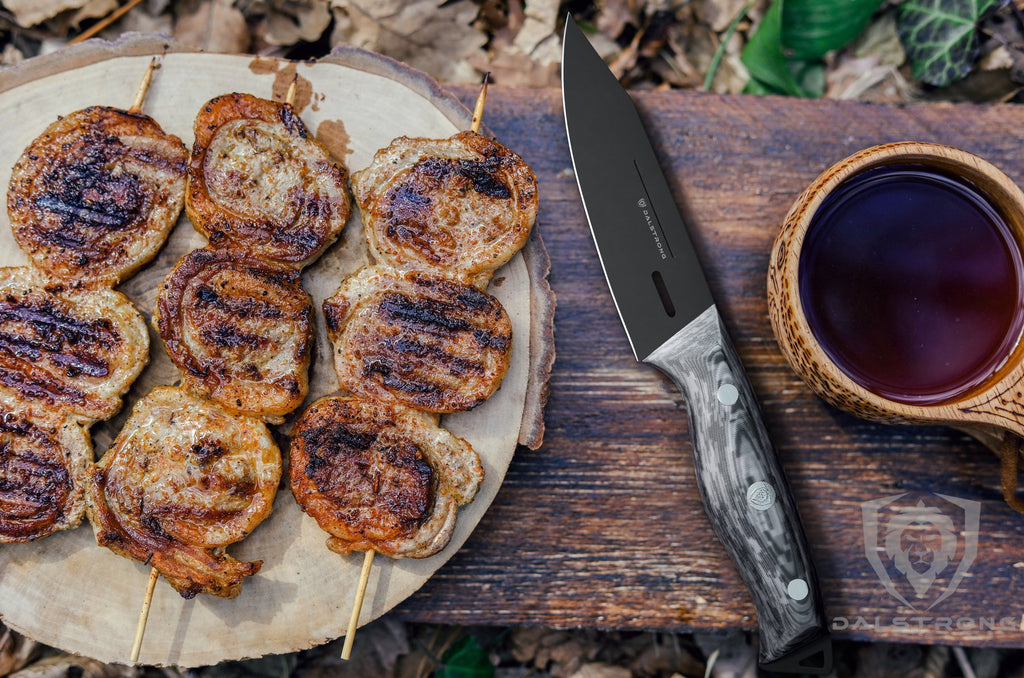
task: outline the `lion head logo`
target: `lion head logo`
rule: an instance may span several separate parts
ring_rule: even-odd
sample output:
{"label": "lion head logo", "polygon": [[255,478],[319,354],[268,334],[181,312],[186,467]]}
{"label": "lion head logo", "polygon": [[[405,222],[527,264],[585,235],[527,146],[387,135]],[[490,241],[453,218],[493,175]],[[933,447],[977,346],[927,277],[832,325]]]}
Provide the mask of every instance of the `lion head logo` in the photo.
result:
{"label": "lion head logo", "polygon": [[920,499],[915,506],[904,508],[889,520],[886,526],[885,553],[894,564],[896,570],[904,576],[913,589],[918,599],[923,599],[939,575],[945,570],[956,553],[958,541],[952,520],[934,507],[927,507]]}
{"label": "lion head logo", "polygon": [[[888,593],[907,606],[916,609],[930,609],[955,592],[976,557],[980,506],[979,502],[928,493],[907,493],[862,503],[862,513],[866,556]],[[908,598],[916,599],[917,603],[912,603]]]}

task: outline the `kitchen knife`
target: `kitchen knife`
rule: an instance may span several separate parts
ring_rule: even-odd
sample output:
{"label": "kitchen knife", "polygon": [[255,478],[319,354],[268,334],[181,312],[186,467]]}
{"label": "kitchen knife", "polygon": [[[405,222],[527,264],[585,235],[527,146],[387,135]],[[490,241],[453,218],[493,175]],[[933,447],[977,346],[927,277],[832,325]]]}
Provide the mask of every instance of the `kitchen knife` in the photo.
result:
{"label": "kitchen knife", "polygon": [[659,368],[674,380],[687,402],[698,488],[713,527],[751,592],[759,622],[760,663],[766,670],[824,674],[831,672],[831,645],[817,581],[794,500],[759,413],[755,396],[722,322],[691,241],[633,102],[572,19],[567,17],[563,39],[562,70],[563,105],[572,160],[587,217],[616,306],[637,359]]}

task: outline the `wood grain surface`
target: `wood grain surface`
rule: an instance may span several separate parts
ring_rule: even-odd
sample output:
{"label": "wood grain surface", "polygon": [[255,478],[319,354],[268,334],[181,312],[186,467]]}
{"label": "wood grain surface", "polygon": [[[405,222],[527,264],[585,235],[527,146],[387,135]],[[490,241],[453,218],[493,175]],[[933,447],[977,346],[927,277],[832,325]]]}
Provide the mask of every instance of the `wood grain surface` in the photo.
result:
{"label": "wood grain surface", "polygon": [[[1024,182],[1024,107],[928,104],[894,107],[853,103],[671,92],[637,94],[635,98],[703,260],[713,293],[752,383],[801,512],[822,588],[827,618],[836,638],[1024,646],[1021,598],[1024,591],[1024,518],[1002,502],[997,458],[964,434],[942,427],[888,426],[859,420],[822,403],[788,368],[772,336],[766,305],[766,272],[771,245],[792,202],[824,168],[864,147],[905,139],[954,145],[987,158],[1018,183]],[[542,202],[537,225],[553,261],[550,280],[558,298],[555,325],[557,356],[550,385],[544,444],[538,451],[519,449],[494,503],[461,551],[420,590],[393,612],[403,618],[447,623],[534,624],[684,631],[755,627],[753,603],[705,519],[695,484],[684,402],[669,378],[634,361],[601,273],[572,174],[558,92],[491,87],[484,122],[500,140],[521,153],[538,175]],[[871,534],[868,549],[905,603],[890,594],[865,551],[865,526],[886,525],[897,511],[920,501],[950,518],[957,539],[948,564],[920,599],[884,553],[884,530]],[[475,97],[475,87],[455,90],[467,104]],[[979,508],[978,529],[972,527],[966,508]],[[969,539],[976,539],[976,555],[971,563]]]}

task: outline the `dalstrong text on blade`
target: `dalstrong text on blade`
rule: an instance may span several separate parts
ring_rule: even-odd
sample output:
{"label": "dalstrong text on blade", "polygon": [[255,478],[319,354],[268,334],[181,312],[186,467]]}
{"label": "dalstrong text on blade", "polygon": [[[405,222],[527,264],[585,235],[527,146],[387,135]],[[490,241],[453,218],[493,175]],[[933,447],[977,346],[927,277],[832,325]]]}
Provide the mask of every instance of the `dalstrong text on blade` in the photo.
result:
{"label": "dalstrong text on blade", "polygon": [[637,201],[637,205],[641,212],[645,220],[660,255],[663,260],[668,258],[661,238],[657,230],[653,216],[653,207],[649,207],[647,201],[643,198]]}

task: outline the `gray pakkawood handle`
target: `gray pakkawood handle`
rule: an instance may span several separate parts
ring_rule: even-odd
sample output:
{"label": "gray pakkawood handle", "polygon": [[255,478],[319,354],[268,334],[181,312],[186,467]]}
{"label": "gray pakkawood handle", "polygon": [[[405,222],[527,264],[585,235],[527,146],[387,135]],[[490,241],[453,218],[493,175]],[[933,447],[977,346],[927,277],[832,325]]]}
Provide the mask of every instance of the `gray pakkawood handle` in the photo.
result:
{"label": "gray pakkawood handle", "polygon": [[698,486],[711,523],[751,593],[759,620],[761,666],[767,670],[825,674],[831,670],[831,646],[818,584],[795,503],[762,419],[752,390],[714,305],[645,359],[675,380],[687,402]]}

